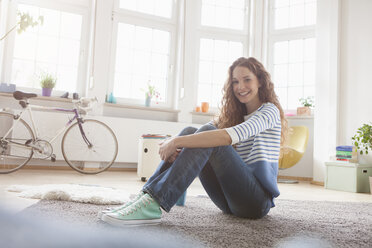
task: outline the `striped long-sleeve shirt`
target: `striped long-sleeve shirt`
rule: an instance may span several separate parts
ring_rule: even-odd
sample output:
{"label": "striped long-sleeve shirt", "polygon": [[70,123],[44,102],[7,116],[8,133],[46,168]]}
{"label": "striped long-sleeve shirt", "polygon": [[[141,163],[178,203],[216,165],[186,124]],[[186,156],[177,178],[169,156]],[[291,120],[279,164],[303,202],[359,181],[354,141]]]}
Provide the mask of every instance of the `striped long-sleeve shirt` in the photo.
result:
{"label": "striped long-sleeve shirt", "polygon": [[280,113],[277,107],[271,103],[265,103],[251,114],[245,117],[245,121],[242,123],[226,129],[232,140],[232,145],[236,144],[236,150],[244,162],[252,169],[255,176],[264,188],[271,194],[273,198],[279,196],[280,192],[277,186],[278,162],[280,149],[281,129],[281,124]]}

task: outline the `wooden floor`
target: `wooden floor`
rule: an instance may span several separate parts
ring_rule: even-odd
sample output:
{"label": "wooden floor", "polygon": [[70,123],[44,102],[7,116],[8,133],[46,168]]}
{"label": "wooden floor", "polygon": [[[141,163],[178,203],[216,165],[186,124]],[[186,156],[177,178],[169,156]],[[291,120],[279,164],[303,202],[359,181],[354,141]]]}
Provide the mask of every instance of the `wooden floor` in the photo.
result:
{"label": "wooden floor", "polygon": [[[4,207],[13,212],[19,211],[39,201],[35,199],[29,199],[17,197],[16,193],[9,192],[5,191],[8,186],[21,184],[26,185],[59,184],[70,184],[68,183],[98,185],[127,190],[131,194],[138,193],[144,184],[137,176],[136,172],[130,171],[109,171],[96,175],[84,175],[71,170],[38,170],[22,169],[11,174],[0,175],[0,206]],[[337,191],[325,189],[321,186],[314,185],[309,182],[301,182],[298,184],[279,184],[279,188],[281,193],[280,198],[283,199],[304,200],[323,201],[342,201],[365,202],[372,202],[372,194],[353,193]],[[206,195],[206,194],[199,180],[197,178],[192,184],[188,190],[188,195]]]}

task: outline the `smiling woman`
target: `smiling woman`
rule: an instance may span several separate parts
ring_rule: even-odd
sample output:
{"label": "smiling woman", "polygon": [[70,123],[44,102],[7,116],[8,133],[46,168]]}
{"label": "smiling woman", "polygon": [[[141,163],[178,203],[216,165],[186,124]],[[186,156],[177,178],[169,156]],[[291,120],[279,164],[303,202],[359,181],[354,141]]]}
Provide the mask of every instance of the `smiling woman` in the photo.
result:
{"label": "smiling woman", "polygon": [[207,123],[198,129],[193,127],[186,127],[180,132],[179,136],[166,140],[160,144],[159,153],[162,160],[155,172],[145,185],[135,200],[113,210],[101,212],[101,219],[109,224],[120,226],[160,223],[162,213],[161,208],[167,212],[173,207],[197,176],[211,199],[222,212],[244,218],[258,219],[266,215],[274,205],[274,199],[280,195],[277,185],[278,162],[281,139],[286,129],[286,121],[281,107],[276,96],[269,74],[260,62],[253,58],[241,58],[236,60],[229,68],[229,75],[224,87],[224,93],[221,116],[214,122]]}

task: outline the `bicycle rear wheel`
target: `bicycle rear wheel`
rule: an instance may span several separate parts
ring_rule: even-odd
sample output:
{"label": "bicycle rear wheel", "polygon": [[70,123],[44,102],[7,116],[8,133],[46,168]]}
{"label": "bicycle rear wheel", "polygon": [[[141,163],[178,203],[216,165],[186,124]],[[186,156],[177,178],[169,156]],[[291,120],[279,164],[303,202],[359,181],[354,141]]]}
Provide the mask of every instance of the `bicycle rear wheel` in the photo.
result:
{"label": "bicycle rear wheel", "polygon": [[[74,123],[65,133],[62,140],[62,151],[65,161],[74,169],[79,172],[86,174],[96,174],[105,171],[112,165],[116,158],[118,151],[118,143],[115,135],[111,129],[105,124],[97,120],[86,119],[81,125],[81,131],[78,122]],[[88,145],[89,142],[92,145]]]}
{"label": "bicycle rear wheel", "polygon": [[[4,112],[0,112],[0,174],[5,174],[13,172],[19,169],[25,165],[32,158],[33,154],[33,149],[25,144],[32,143],[34,140],[34,135],[31,128],[29,126],[23,119],[19,119],[17,123],[16,117],[12,114]],[[5,135],[10,129],[14,124],[14,128],[5,138]]]}

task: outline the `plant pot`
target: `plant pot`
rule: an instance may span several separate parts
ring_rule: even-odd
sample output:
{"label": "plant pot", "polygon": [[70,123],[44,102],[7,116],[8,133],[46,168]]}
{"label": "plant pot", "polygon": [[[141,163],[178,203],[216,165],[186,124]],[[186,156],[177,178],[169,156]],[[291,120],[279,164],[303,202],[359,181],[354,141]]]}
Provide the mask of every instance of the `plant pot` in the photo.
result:
{"label": "plant pot", "polygon": [[302,116],[309,116],[311,115],[311,111],[310,107],[298,107],[297,110],[297,115]]}
{"label": "plant pot", "polygon": [[150,107],[151,101],[151,97],[146,97],[145,104],[146,107]]}
{"label": "plant pot", "polygon": [[42,96],[45,96],[50,97],[51,96],[52,88],[42,88]]}
{"label": "plant pot", "polygon": [[358,150],[358,163],[362,165],[372,165],[372,154],[370,151],[369,154],[366,155],[366,154],[361,155]]}

